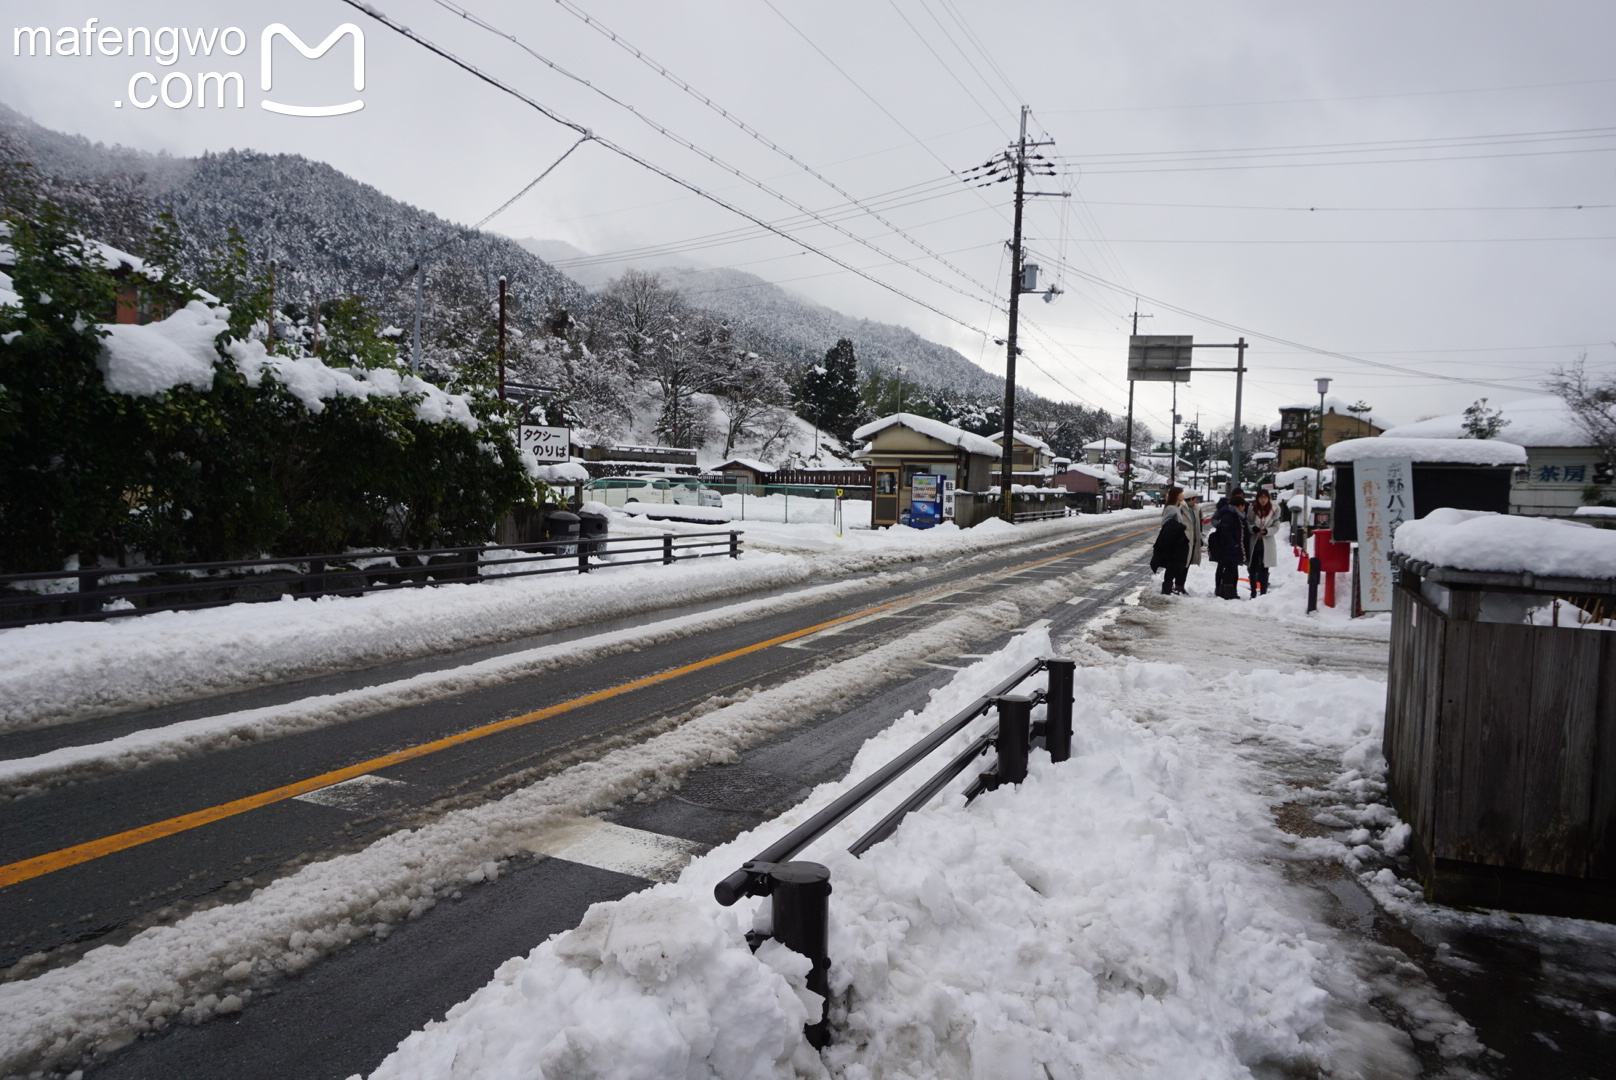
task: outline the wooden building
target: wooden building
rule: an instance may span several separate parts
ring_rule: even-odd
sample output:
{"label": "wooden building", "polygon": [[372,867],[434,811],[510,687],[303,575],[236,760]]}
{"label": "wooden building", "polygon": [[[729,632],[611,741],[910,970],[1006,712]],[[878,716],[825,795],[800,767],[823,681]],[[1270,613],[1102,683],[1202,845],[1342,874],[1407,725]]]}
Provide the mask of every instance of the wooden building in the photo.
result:
{"label": "wooden building", "polygon": [[912,476],[921,473],[939,474],[961,491],[985,491],[993,484],[993,474],[1000,460],[1000,446],[990,440],[930,418],[899,412],[867,424],[854,431],[854,438],[867,444],[853,456],[873,474],[874,497],[873,522],[876,526],[897,524],[910,507]]}

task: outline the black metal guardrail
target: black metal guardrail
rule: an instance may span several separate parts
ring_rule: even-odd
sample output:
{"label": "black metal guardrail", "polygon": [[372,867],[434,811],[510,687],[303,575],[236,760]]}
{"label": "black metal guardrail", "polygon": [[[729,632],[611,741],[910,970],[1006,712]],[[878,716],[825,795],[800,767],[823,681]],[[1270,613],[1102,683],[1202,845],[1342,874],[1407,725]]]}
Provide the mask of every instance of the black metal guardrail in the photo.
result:
{"label": "black metal guardrail", "polygon": [[[298,597],[349,596],[399,589],[492,581],[562,572],[589,573],[592,567],[674,562],[696,558],[741,555],[741,531],[581,538],[430,549],[381,551],[122,568],[106,567],[0,575],[0,628],[68,621],[94,621],[166,611],[193,610],[236,603],[276,601],[286,594]],[[77,587],[62,591],[35,591],[42,582],[72,583]],[[130,606],[106,609],[121,600]]]}
{"label": "black metal guardrail", "polygon": [[[771,937],[813,961],[806,986],[829,1003],[828,903],[831,892],[828,869],[820,863],[791,860],[801,851],[990,709],[997,709],[997,728],[978,737],[847,849],[857,858],[894,832],[905,816],[924,805],[989,749],[997,750],[997,762],[964,789],[967,802],[1004,784],[1018,784],[1026,778],[1029,748],[1040,737],[1054,762],[1066,761],[1071,754],[1074,660],[1042,659],[1030,662],[718,883],[713,891],[720,905],[730,906],[747,896],[769,896],[772,904]],[[829,1044],[828,1022],[825,1010],[804,1028],[807,1040],[818,1049]],[[1029,694],[1011,694],[1012,690],[1040,671],[1048,671],[1048,688]],[[1047,705],[1045,721],[1031,723],[1031,708],[1040,701]],[[766,936],[748,935],[755,949]]]}

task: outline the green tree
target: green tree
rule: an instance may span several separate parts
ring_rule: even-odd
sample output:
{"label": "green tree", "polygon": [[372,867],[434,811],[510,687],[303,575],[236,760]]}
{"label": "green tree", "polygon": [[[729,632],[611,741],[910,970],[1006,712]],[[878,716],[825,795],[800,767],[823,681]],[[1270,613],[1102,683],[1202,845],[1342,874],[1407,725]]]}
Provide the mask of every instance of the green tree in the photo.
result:
{"label": "green tree", "polygon": [[1462,425],[1465,438],[1478,439],[1491,439],[1496,438],[1509,421],[1503,418],[1501,409],[1487,409],[1487,398],[1483,397],[1476,401],[1464,411]]}
{"label": "green tree", "polygon": [[861,395],[854,344],[850,339],[842,338],[828,350],[822,362],[810,366],[801,376],[797,390],[797,411],[800,416],[845,442],[849,440],[860,419]]}

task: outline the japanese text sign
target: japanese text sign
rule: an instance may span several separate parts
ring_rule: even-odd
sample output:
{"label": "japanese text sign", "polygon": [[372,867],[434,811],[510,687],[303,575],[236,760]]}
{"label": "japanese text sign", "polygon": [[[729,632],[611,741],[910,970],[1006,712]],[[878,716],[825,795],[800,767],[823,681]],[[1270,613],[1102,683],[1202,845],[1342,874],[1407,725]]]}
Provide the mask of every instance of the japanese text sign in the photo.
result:
{"label": "japanese text sign", "polygon": [[1361,610],[1367,611],[1387,611],[1391,609],[1393,575],[1390,559],[1393,535],[1402,522],[1415,518],[1412,490],[1412,461],[1407,458],[1359,459],[1355,464],[1353,476],[1358,524],[1360,565],[1358,585]]}
{"label": "japanese text sign", "polygon": [[571,455],[570,428],[528,425],[524,424],[519,429],[519,448],[529,451],[540,464],[567,462]]}

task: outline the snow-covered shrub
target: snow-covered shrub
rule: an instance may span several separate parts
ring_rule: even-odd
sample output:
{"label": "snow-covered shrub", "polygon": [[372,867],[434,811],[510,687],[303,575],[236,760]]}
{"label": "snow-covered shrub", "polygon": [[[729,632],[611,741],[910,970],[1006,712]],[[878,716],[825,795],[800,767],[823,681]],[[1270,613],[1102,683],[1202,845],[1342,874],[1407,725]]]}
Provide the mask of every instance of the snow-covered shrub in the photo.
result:
{"label": "snow-covered shrub", "polygon": [[276,354],[262,340],[270,293],[250,272],[240,242],[227,246],[208,285],[238,306],[195,301],[148,325],[102,325],[113,305],[114,281],[62,211],[44,202],[7,216],[15,259],[11,303],[0,303],[0,569],[58,569],[66,559],[133,554],[159,562],[340,551],[358,545],[436,546],[486,541],[503,512],[534,495],[498,400],[485,391],[452,395],[399,369],[374,322],[357,303],[344,305],[328,342],[359,367],[333,366],[316,356]]}

